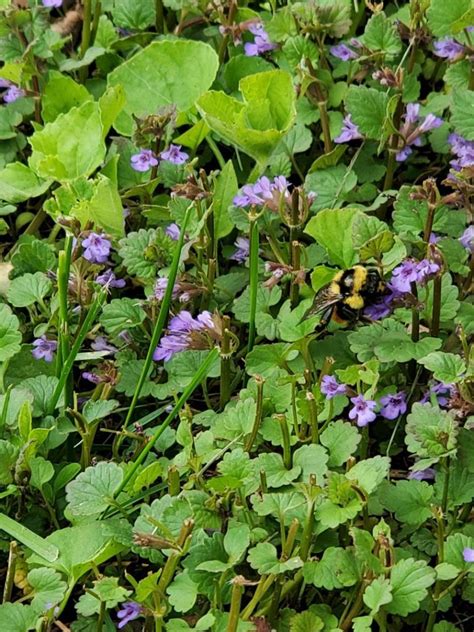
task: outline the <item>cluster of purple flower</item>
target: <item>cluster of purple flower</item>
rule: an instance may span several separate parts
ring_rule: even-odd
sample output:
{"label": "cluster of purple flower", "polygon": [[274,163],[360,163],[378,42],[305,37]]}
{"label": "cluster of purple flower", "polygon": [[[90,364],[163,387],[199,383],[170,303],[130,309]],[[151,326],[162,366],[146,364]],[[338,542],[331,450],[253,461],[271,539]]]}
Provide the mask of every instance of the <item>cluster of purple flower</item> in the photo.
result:
{"label": "cluster of purple flower", "polygon": [[33,357],[38,360],[43,359],[48,363],[52,362],[54,358],[54,354],[58,347],[57,341],[53,340],[47,338],[46,335],[42,335],[32,343],[34,348],[32,352]]}
{"label": "cluster of purple flower", "polygon": [[422,134],[426,133],[442,125],[444,120],[429,112],[423,119],[420,114],[420,104],[416,103],[407,104],[403,123],[400,132],[403,139],[403,145],[398,151],[396,155],[396,159],[399,163],[405,161],[413,152],[412,146],[422,146]]}
{"label": "cluster of purple flower", "polygon": [[264,206],[275,200],[275,195],[278,199],[282,194],[287,198],[291,197],[287,188],[291,185],[284,176],[278,176],[271,180],[267,176],[262,176],[253,184],[249,184],[242,187],[240,194],[234,197],[233,201],[233,205],[237,207],[244,207],[253,205],[258,206]]}
{"label": "cluster of purple flower", "polygon": [[211,330],[215,330],[215,324],[211,313],[205,310],[194,319],[189,311],[183,310],[176,316],[171,319],[168,329],[169,333],[161,338],[160,342],[154,353],[153,358],[156,362],[162,360],[166,361],[170,360],[173,355],[189,348],[191,341],[190,336],[191,332]]}
{"label": "cluster of purple flower", "polygon": [[[178,299],[180,302],[184,303],[189,301],[191,297],[188,291],[183,288],[179,282],[175,282],[172,293],[172,299],[174,300]],[[165,277],[159,277],[155,284],[154,291],[154,295],[157,300],[162,301],[164,298],[165,294],[168,284],[168,279]]]}
{"label": "cluster of purple flower", "polygon": [[120,621],[118,624],[118,629],[121,629],[131,621],[136,619],[143,614],[143,607],[138,603],[133,601],[129,601],[122,604],[121,608],[117,611],[117,616]]}
{"label": "cluster of purple flower", "polygon": [[464,54],[466,50],[465,46],[464,46],[452,38],[445,38],[433,42],[433,47],[435,55],[439,57],[447,59],[450,61],[456,61],[461,58]]}
{"label": "cluster of purple flower", "polygon": [[257,56],[270,51],[276,48],[276,45],[270,42],[269,36],[264,28],[262,23],[253,23],[249,25],[248,30],[254,37],[254,42],[245,43],[244,50],[246,56]]}
{"label": "cluster of purple flower", "polygon": [[[357,425],[361,427],[365,426],[375,420],[377,415],[374,410],[378,404],[373,400],[367,399],[361,394],[350,399],[353,406],[349,412],[349,418],[355,420]],[[406,394],[402,391],[397,393],[385,395],[380,399],[381,407],[379,414],[386,419],[393,420],[406,412],[407,408]],[[322,378],[320,389],[327,399],[331,399],[338,395],[345,395],[348,391],[348,387],[344,384],[339,383],[335,377],[327,375]]]}
{"label": "cluster of purple flower", "polygon": [[465,229],[464,234],[458,239],[464,248],[466,248],[472,255],[474,252],[474,226],[472,225]]}
{"label": "cluster of purple flower", "polygon": [[82,242],[83,252],[83,257],[92,263],[102,264],[106,263],[111,250],[111,242],[104,236],[95,232],[91,232]]}
{"label": "cluster of purple flower", "polygon": [[345,143],[354,140],[362,139],[363,137],[359,130],[358,126],[353,122],[350,113],[344,117],[341,130],[339,135],[334,138],[334,142],[338,144]]}
{"label": "cluster of purple flower", "polygon": [[238,262],[239,263],[244,263],[248,259],[250,252],[250,242],[248,238],[239,236],[234,243],[236,250],[230,257],[230,259]]}
{"label": "cluster of purple flower", "polygon": [[138,153],[131,156],[131,166],[135,171],[142,172],[146,172],[151,168],[158,165],[160,159],[176,165],[180,165],[185,163],[189,159],[189,155],[185,152],[181,150],[181,146],[179,145],[170,144],[167,150],[161,152],[158,156],[150,149],[143,149]]}
{"label": "cluster of purple flower", "polygon": [[474,141],[469,141],[457,134],[453,133],[448,136],[448,142],[451,148],[452,153],[457,157],[450,162],[450,163],[455,171],[460,171],[465,168],[474,166]]}
{"label": "cluster of purple flower", "polygon": [[329,50],[332,55],[337,58],[343,61],[351,61],[359,58],[360,53],[352,49],[361,49],[362,45],[358,39],[353,38],[348,42],[352,47],[351,49],[347,44],[343,43],[333,46]]}
{"label": "cluster of purple flower", "polygon": [[2,98],[5,103],[12,103],[18,99],[26,95],[25,91],[20,88],[9,81],[5,79],[0,79],[0,89],[6,89],[2,96]]}

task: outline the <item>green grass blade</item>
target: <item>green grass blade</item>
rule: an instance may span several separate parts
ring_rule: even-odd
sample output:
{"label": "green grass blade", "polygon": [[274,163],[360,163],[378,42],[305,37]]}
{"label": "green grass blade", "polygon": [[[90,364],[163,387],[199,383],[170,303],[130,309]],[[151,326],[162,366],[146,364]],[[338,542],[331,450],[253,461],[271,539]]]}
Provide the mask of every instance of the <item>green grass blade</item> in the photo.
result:
{"label": "green grass blade", "polygon": [[59,556],[59,549],[26,527],[2,513],[0,513],[0,529],[6,532],[14,539],[20,542],[39,556],[51,562],[57,560]]}
{"label": "green grass blade", "polygon": [[258,279],[258,263],[259,241],[259,234],[256,220],[251,221],[250,238],[249,276],[250,305],[249,324],[248,347],[248,352],[252,351],[255,339],[255,322],[257,301]]}

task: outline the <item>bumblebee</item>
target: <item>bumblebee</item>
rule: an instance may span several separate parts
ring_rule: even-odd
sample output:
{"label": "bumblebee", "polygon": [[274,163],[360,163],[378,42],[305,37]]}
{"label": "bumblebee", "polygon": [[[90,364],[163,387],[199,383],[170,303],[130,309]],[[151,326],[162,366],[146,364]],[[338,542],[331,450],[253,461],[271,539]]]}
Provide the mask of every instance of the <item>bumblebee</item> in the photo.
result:
{"label": "bumblebee", "polygon": [[362,265],[356,265],[349,269],[338,272],[330,283],[321,289],[316,295],[312,307],[306,312],[306,317],[318,313],[322,314],[318,329],[326,327],[330,321],[343,325],[348,325],[352,324],[361,318],[363,309],[368,306],[377,302],[385,292],[385,285],[377,268],[368,268]]}

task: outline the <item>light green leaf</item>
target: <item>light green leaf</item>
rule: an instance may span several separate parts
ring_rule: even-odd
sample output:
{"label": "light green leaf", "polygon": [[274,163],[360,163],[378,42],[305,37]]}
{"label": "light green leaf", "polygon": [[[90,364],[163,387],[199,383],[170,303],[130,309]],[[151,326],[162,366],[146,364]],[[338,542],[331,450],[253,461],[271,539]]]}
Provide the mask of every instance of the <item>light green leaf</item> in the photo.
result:
{"label": "light green leaf", "polygon": [[7,292],[7,299],[14,307],[26,307],[32,305],[37,302],[42,302],[42,299],[52,290],[52,283],[43,272],[37,272],[33,274],[28,273],[12,280]]}
{"label": "light green leaf", "polygon": [[452,564],[444,562],[437,565],[435,568],[437,579],[443,581],[451,580],[457,577],[460,572],[458,568]]}
{"label": "light green leaf", "polygon": [[237,193],[238,187],[237,179],[232,161],[228,161],[217,178],[215,186],[212,207],[214,222],[215,237],[219,239],[226,236],[232,231],[234,224],[229,215],[229,208],[232,204],[232,200]]}
{"label": "light green leaf", "polygon": [[291,618],[289,632],[321,632],[325,626],[322,619],[314,613],[309,610],[296,614]]}
{"label": "light green leaf", "polygon": [[379,611],[381,607],[391,602],[392,600],[392,589],[389,579],[381,578],[375,578],[367,587],[364,593],[363,598],[365,604],[371,611],[371,615],[375,615]]}
{"label": "light green leaf", "polygon": [[45,86],[41,97],[42,117],[45,123],[55,120],[59,114],[66,113],[73,108],[81,105],[85,102],[94,100],[92,96],[84,86],[76,82],[71,77],[50,69],[48,76],[48,80]]}
{"label": "light green leaf", "polygon": [[79,516],[97,516],[109,506],[113,500],[115,492],[119,487],[123,479],[123,471],[117,464],[110,462],[100,462],[95,466],[89,467],[74,480],[66,486],[66,497],[68,504],[68,510],[72,515]]}
{"label": "light green leaf", "polygon": [[379,499],[383,506],[395,515],[398,521],[409,524],[420,525],[432,516],[431,506],[433,497],[433,488],[427,483],[423,481],[413,480],[403,480],[393,484],[386,483],[380,488]]}
{"label": "light green leaf", "polygon": [[43,486],[53,478],[54,474],[54,467],[52,463],[40,456],[29,459],[29,466],[31,471],[30,484],[37,489],[42,490]]}
{"label": "light green leaf", "polygon": [[435,36],[440,37],[456,32],[453,28],[459,19],[460,21],[466,13],[471,9],[471,0],[458,0],[448,3],[444,0],[432,0],[427,11],[428,24],[432,32]]}
{"label": "light green leaf", "polygon": [[117,185],[108,178],[103,175],[99,175],[93,182],[93,189],[91,198],[82,200],[71,209],[70,214],[81,222],[81,224],[84,228],[88,222],[92,222],[96,228],[100,228],[114,237],[122,237],[124,233],[124,220],[123,207],[119,193],[117,189]]}
{"label": "light green leaf", "polygon": [[13,467],[17,461],[18,449],[13,444],[6,440],[0,439],[0,485],[5,486],[13,482]]}
{"label": "light green leaf", "polygon": [[188,612],[195,604],[198,594],[198,585],[191,579],[187,570],[176,575],[166,591],[169,596],[169,602],[175,611],[181,613]]}
{"label": "light green leaf", "polygon": [[0,200],[15,204],[42,195],[50,186],[52,180],[44,180],[38,177],[28,166],[18,162],[14,162],[8,164],[4,169],[0,171]]}
{"label": "light green leaf", "polygon": [[453,97],[452,113],[451,120],[454,124],[456,132],[468,140],[474,140],[474,94],[472,90],[458,90]]}
{"label": "light green leaf", "polygon": [[446,540],[444,552],[444,561],[447,563],[456,567],[461,571],[472,571],[473,569],[472,562],[468,562],[464,560],[463,552],[465,548],[474,548],[474,538],[461,533],[457,533],[449,536]]}
{"label": "light green leaf", "polygon": [[466,372],[466,366],[462,358],[458,355],[442,352],[434,352],[421,359],[418,362],[424,366],[433,373],[434,378],[445,383],[455,383],[460,381],[461,377]]}
{"label": "light green leaf", "polygon": [[30,166],[40,177],[63,181],[73,180],[82,176],[89,176],[104,161],[106,148],[103,139],[103,129],[99,105],[95,102],[87,101],[80,106],[58,116],[53,122],[47,123],[43,129],[35,132],[29,139],[33,151],[29,161]]}
{"label": "light green leaf", "polygon": [[59,554],[59,549],[52,543],[38,535],[23,525],[0,512],[0,529],[6,532],[14,539],[20,542],[34,553],[52,562],[57,561]]}
{"label": "light green leaf", "polygon": [[436,578],[436,574],[433,568],[429,567],[425,561],[408,558],[399,561],[391,570],[392,601],[386,605],[386,610],[390,613],[405,616],[418,610],[420,603],[426,596],[428,592],[427,588],[433,584]]}
{"label": "light green leaf", "polygon": [[377,456],[360,461],[353,466],[346,474],[347,478],[355,481],[370,495],[380,484],[388,474],[390,467],[390,459],[387,457],[383,457],[377,454]]}
{"label": "light green leaf", "polygon": [[346,109],[351,114],[353,122],[358,126],[361,133],[368,138],[375,140],[379,140],[381,136],[386,114],[388,103],[388,97],[386,93],[377,90],[373,88],[368,88],[364,86],[356,86],[352,85],[349,89],[346,99]]}
{"label": "light green leaf", "polygon": [[20,349],[22,337],[19,328],[19,319],[13,314],[11,309],[6,304],[0,304],[0,362],[4,362],[14,356]]}
{"label": "light green leaf", "polygon": [[366,25],[363,37],[361,38],[366,47],[372,51],[381,51],[390,56],[396,56],[401,50],[401,42],[393,21],[388,19],[384,12],[374,13]]}
{"label": "light green leaf", "polygon": [[27,632],[36,628],[36,623],[39,617],[37,610],[31,606],[18,603],[5,603],[0,606],[0,620],[5,632]]}
{"label": "light green leaf", "polygon": [[356,427],[349,423],[338,420],[331,422],[321,435],[320,438],[321,443],[326,447],[329,453],[329,458],[328,463],[329,467],[342,466],[355,451],[361,440],[361,436]]}
{"label": "light green leaf", "polygon": [[349,171],[346,165],[340,164],[335,166],[319,169],[308,174],[305,180],[305,191],[315,193],[316,197],[312,205],[312,209],[317,210],[339,208],[357,183],[357,177],[354,171]]}
{"label": "light green leaf", "polygon": [[284,465],[281,454],[273,453],[268,453],[260,454],[257,461],[258,463],[258,470],[263,469],[266,474],[268,487],[271,488],[280,487],[290,483],[300,476],[301,468],[299,465],[294,465],[289,471]]}
{"label": "light green leaf", "polygon": [[314,445],[306,445],[299,448],[293,453],[293,465],[301,467],[302,472],[300,478],[304,483],[308,483],[310,476],[315,474],[316,478],[316,482],[321,485],[328,470],[327,465],[328,459],[328,455],[325,449],[321,446],[312,444]]}
{"label": "light green leaf", "polygon": [[139,3],[134,0],[115,0],[114,5],[114,23],[121,28],[134,31],[138,31],[143,30],[155,24],[155,17],[156,17],[154,0],[141,0]]}
{"label": "light green leaf", "polygon": [[127,596],[131,595],[131,591],[124,588],[118,585],[119,578],[115,577],[104,577],[94,582],[91,590],[94,594],[88,593],[82,594],[76,605],[76,611],[86,617],[100,613],[101,603],[105,603],[106,609],[114,608],[120,603],[126,600]]}
{"label": "light green leaf", "polygon": [[330,261],[334,264],[347,269],[357,261],[357,254],[352,241],[352,225],[359,212],[357,209],[327,209],[319,212],[315,217],[311,218],[304,231],[311,236],[321,245],[327,250]]}
{"label": "light green leaf", "polygon": [[292,557],[285,561],[280,561],[277,556],[277,549],[271,544],[267,542],[258,544],[249,551],[247,559],[251,567],[256,570],[262,575],[273,574],[279,574],[300,568],[303,564],[302,560],[298,557]]}
{"label": "light green leaf", "polygon": [[28,582],[33,587],[33,599],[32,604],[40,613],[50,609],[60,603],[66,591],[67,583],[61,579],[60,574],[50,568],[38,568],[30,571],[27,576]]}
{"label": "light green leaf", "polygon": [[163,40],[153,42],[116,68],[108,76],[108,84],[113,86],[121,84],[125,91],[126,101],[124,109],[115,122],[115,129],[121,134],[130,135],[132,131],[132,115],[140,117],[156,113],[162,106],[176,105],[178,111],[187,111],[194,103],[211,85],[215,78],[218,66],[218,56],[209,45],[199,41],[178,39],[176,40]]}
{"label": "light green leaf", "polygon": [[295,117],[295,95],[291,75],[278,69],[266,72],[253,74],[242,78],[239,85],[243,98],[243,102],[222,92],[210,91],[203,95],[197,102],[198,109],[211,129],[262,164],[266,162],[277,146],[284,134],[291,126]]}
{"label": "light green leaf", "polygon": [[269,377],[279,368],[284,368],[288,362],[295,359],[299,353],[296,350],[292,349],[290,344],[279,343],[264,345],[259,345],[248,354],[246,358],[246,370],[249,375],[260,375],[264,377]]}
{"label": "light green leaf", "polygon": [[224,547],[229,557],[229,564],[233,565],[239,563],[250,543],[250,529],[248,525],[244,523],[231,523],[224,537]]}
{"label": "light green leaf", "polygon": [[154,461],[141,469],[141,470],[133,482],[133,491],[136,493],[142,491],[143,488],[147,488],[156,481],[158,477],[162,474],[163,468],[162,464],[158,461]]}
{"label": "light green leaf", "polygon": [[117,335],[122,331],[132,329],[140,325],[145,320],[145,314],[138,300],[125,297],[120,299],[114,299],[108,304],[104,306],[100,319],[101,324],[110,335]]}
{"label": "light green leaf", "polygon": [[330,547],[325,549],[324,553],[320,561],[315,561],[307,562],[303,568],[303,576],[306,582],[313,583],[316,587],[328,590],[338,589],[355,585],[359,578],[357,567],[356,560],[352,552],[346,549],[335,547]]}
{"label": "light green leaf", "polygon": [[415,403],[407,419],[405,441],[409,452],[416,454],[421,458],[429,458],[436,462],[442,457],[456,455],[458,424],[454,417],[447,412],[428,404]]}

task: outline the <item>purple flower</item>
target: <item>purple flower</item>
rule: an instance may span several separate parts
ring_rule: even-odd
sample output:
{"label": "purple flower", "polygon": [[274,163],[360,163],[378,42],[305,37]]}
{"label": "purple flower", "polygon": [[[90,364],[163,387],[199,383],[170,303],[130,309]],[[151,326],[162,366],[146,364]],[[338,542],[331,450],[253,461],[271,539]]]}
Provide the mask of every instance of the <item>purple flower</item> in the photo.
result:
{"label": "purple flower", "polygon": [[63,0],[42,0],[42,3],[44,7],[51,8],[58,8],[62,6],[62,4]]}
{"label": "purple flower", "polygon": [[249,255],[250,245],[249,239],[244,237],[238,237],[234,243],[237,249],[229,258],[236,261],[240,263],[244,263],[248,259]]}
{"label": "purple flower", "polygon": [[450,398],[454,395],[455,389],[454,385],[447,383],[439,382],[439,383],[431,385],[429,389],[424,395],[420,401],[423,404],[429,402],[431,399],[431,395],[435,395],[438,405],[442,407],[446,406],[448,403]]}
{"label": "purple flower", "polygon": [[349,412],[349,419],[356,419],[357,426],[363,427],[375,420],[376,414],[372,411],[376,406],[376,402],[372,400],[366,400],[362,394],[350,399],[354,406]]}
{"label": "purple flower", "polygon": [[424,480],[433,480],[436,475],[436,471],[432,468],[427,468],[423,470],[413,471],[408,475],[408,479],[421,481]]}
{"label": "purple flower", "polygon": [[474,548],[469,547],[465,547],[463,550],[463,557],[464,561],[470,563],[474,562]]}
{"label": "purple flower", "polygon": [[352,140],[362,139],[363,137],[360,132],[356,124],[353,124],[350,113],[344,117],[341,131],[339,135],[333,139],[335,143],[344,143],[348,142]]}
{"label": "purple flower", "polygon": [[178,165],[184,164],[188,160],[189,156],[185,151],[181,151],[181,145],[170,144],[167,150],[160,153],[160,158],[173,164]]}
{"label": "purple flower", "polygon": [[246,43],[244,46],[244,51],[246,56],[256,56],[272,50],[277,46],[270,42],[269,36],[261,23],[254,23],[249,26],[248,31],[254,35],[254,43]]}
{"label": "purple flower", "polygon": [[117,349],[116,347],[107,342],[107,340],[102,336],[98,336],[95,341],[91,342],[91,348],[96,351],[106,351],[110,353],[114,353]]}
{"label": "purple flower", "polygon": [[166,229],[165,230],[166,235],[167,235],[176,242],[179,238],[180,234],[180,230],[179,226],[175,223],[171,223],[173,224],[168,225]]}
{"label": "purple flower", "polygon": [[131,167],[136,171],[140,172],[144,172],[148,171],[152,167],[158,165],[158,160],[153,151],[148,149],[143,149],[137,154],[131,155]]}
{"label": "purple flower", "polygon": [[239,207],[244,207],[252,205],[262,206],[267,202],[273,199],[275,192],[281,194],[282,190],[287,193],[287,188],[289,184],[286,179],[281,176],[275,177],[273,181],[270,181],[268,177],[262,176],[253,184],[249,184],[242,187],[240,195],[235,196],[233,200],[233,205]]}
{"label": "purple flower", "polygon": [[418,277],[416,262],[410,259],[408,259],[395,268],[392,273],[391,286],[396,290],[400,292],[406,293],[411,291],[411,283],[416,281]]}
{"label": "purple flower", "polygon": [[121,609],[117,612],[117,616],[120,621],[117,627],[120,629],[124,627],[129,622],[136,619],[141,615],[143,610],[141,605],[134,601],[130,601],[122,604]]}
{"label": "purple flower", "polygon": [[393,310],[392,303],[396,296],[393,292],[375,303],[367,306],[364,310],[364,315],[370,319],[375,321],[384,318],[390,314]]}
{"label": "purple flower", "polygon": [[382,405],[380,412],[381,416],[389,420],[393,420],[404,414],[407,409],[406,394],[402,391],[395,394],[389,394],[382,397],[380,401]]}
{"label": "purple flower", "polygon": [[5,103],[11,103],[22,97],[26,95],[25,91],[17,86],[12,85],[5,91],[3,95],[3,99]]}
{"label": "purple flower", "polygon": [[33,357],[38,360],[43,359],[47,362],[52,362],[54,357],[54,353],[57,348],[57,341],[48,339],[43,335],[32,343],[34,348],[32,352]]}
{"label": "purple flower", "polygon": [[9,88],[12,84],[9,80],[5,79],[0,77],[0,89],[4,89]]}
{"label": "purple flower", "polygon": [[428,113],[418,128],[419,132],[425,133],[439,127],[443,124],[443,120],[431,113]]}
{"label": "purple flower", "polygon": [[[168,283],[168,279],[165,277],[161,277],[157,279],[155,284],[154,291],[155,298],[161,301],[164,298]],[[172,294],[172,298],[174,299],[178,298],[179,294],[179,284],[175,283]]]}
{"label": "purple flower", "polygon": [[92,232],[87,238],[82,241],[82,246],[84,250],[83,257],[92,263],[105,263],[110,253],[111,245],[110,241],[102,235]]}
{"label": "purple flower", "polygon": [[190,341],[189,334],[193,331],[202,331],[206,329],[214,329],[214,323],[210,312],[204,311],[195,318],[188,311],[184,310],[171,319],[169,326],[169,334],[162,337],[158,346],[153,354],[153,358],[156,362],[161,360],[168,361],[175,354],[185,350],[189,347]]}
{"label": "purple flower", "polygon": [[419,116],[420,104],[416,103],[408,103],[406,107],[405,119],[406,123],[414,125],[418,122]]}
{"label": "purple flower", "polygon": [[437,274],[440,270],[440,266],[438,264],[428,260],[429,259],[424,259],[417,264],[417,279],[418,283],[424,284],[431,278]]}
{"label": "purple flower", "polygon": [[84,371],[86,372],[82,372],[82,378],[92,383],[97,385],[103,381],[101,377],[98,375],[91,372],[90,372]]}
{"label": "purple flower", "polygon": [[469,141],[458,135],[453,133],[448,136],[448,142],[451,146],[451,151],[458,157],[450,162],[450,163],[455,170],[459,171],[464,168],[474,166],[474,141]]}
{"label": "purple flower", "polygon": [[438,40],[433,43],[434,52],[437,56],[448,59],[452,61],[456,60],[459,56],[463,54],[465,49],[464,46],[459,43],[455,40],[451,38],[443,38],[445,39]]}
{"label": "purple flower", "polygon": [[126,283],[124,279],[118,279],[115,274],[111,269],[107,269],[96,277],[95,281],[100,285],[105,286],[112,288],[121,288],[125,287]]}
{"label": "purple flower", "polygon": [[459,239],[461,245],[472,253],[470,254],[474,253],[474,226],[470,226],[466,228],[463,234]]}
{"label": "purple flower", "polygon": [[413,151],[410,146],[406,145],[406,146],[397,152],[395,158],[397,162],[404,162],[413,152]]}
{"label": "purple flower", "polygon": [[335,57],[343,61],[347,61],[356,59],[360,56],[345,44],[341,42],[340,44],[333,46],[329,49],[330,53]]}
{"label": "purple flower", "polygon": [[324,375],[321,381],[320,390],[323,395],[329,400],[333,398],[337,395],[342,395],[346,394],[346,384],[340,384],[334,376]]}

